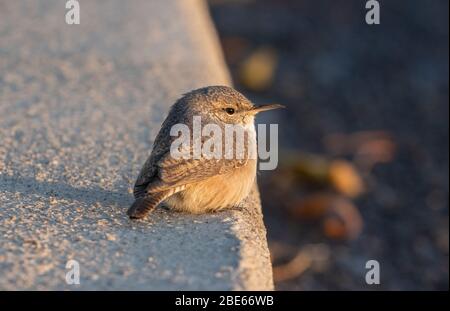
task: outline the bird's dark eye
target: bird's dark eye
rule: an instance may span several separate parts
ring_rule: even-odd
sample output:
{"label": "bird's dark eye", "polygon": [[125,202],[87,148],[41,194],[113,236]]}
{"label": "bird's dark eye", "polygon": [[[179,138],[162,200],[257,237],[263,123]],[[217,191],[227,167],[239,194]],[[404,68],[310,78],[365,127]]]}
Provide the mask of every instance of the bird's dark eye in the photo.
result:
{"label": "bird's dark eye", "polygon": [[224,109],[227,114],[232,115],[235,113],[235,109],[233,108],[229,108],[231,107],[227,108]]}

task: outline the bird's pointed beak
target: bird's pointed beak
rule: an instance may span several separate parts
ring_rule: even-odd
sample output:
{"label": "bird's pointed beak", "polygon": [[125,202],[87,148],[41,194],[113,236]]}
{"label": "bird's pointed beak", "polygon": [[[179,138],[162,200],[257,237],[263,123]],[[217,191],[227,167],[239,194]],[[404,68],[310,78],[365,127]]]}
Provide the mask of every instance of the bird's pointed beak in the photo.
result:
{"label": "bird's pointed beak", "polygon": [[263,105],[254,107],[251,111],[254,114],[256,114],[260,112],[272,110],[274,109],[285,108],[285,106],[278,104],[266,104],[268,105]]}

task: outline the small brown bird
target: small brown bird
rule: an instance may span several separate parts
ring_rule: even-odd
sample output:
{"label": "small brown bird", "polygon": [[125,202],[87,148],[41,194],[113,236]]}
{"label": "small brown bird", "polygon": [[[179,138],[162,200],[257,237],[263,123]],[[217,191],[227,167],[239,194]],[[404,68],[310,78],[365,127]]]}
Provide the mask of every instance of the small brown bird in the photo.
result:
{"label": "small brown bird", "polygon": [[[211,86],[192,91],[186,94],[173,105],[154,142],[152,153],[144,165],[136,182],[134,188],[135,201],[126,214],[131,218],[142,218],[159,204],[163,202],[172,209],[194,213],[202,213],[219,210],[237,205],[248,195],[255,180],[257,159],[249,155],[256,154],[256,142],[251,145],[247,139],[244,143],[245,152],[243,157],[232,157],[210,158],[203,156],[199,157],[176,158],[171,155],[171,145],[177,137],[171,135],[171,128],[178,124],[185,124],[192,134],[190,142],[197,139],[193,130],[194,118],[200,116],[202,124],[214,124],[225,132],[226,125],[239,125],[255,137],[254,116],[259,112],[283,107],[279,105],[274,105],[255,106],[246,98],[231,87],[221,86]],[[188,154],[193,155],[193,143],[188,146]],[[201,137],[201,146],[204,146],[207,137]],[[232,147],[236,147],[236,140],[234,136]],[[223,150],[224,155],[229,150]]]}

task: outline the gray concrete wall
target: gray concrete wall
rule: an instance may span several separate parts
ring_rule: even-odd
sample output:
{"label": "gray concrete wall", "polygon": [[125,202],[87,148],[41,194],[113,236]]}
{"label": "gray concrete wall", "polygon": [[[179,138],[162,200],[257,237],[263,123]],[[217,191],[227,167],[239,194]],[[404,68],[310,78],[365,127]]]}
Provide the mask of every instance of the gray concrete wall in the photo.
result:
{"label": "gray concrete wall", "polygon": [[[271,266],[257,189],[249,197],[243,210],[197,216],[158,210],[145,221],[130,221],[125,213],[132,201],[131,188],[140,168],[150,152],[152,142],[169,107],[182,93],[206,85],[231,84],[206,7],[202,1],[181,0],[177,1],[113,0],[81,1],[81,24],[69,26],[65,22],[65,0],[27,1],[0,1],[0,290],[29,289],[71,289],[190,290],[273,289]],[[72,258],[81,264],[81,285],[67,285],[65,281],[65,263]]]}

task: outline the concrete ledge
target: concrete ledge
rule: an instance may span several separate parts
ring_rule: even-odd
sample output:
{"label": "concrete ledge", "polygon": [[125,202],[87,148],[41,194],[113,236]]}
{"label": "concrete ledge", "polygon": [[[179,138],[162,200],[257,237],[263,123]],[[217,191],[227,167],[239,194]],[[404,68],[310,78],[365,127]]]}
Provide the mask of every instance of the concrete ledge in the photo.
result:
{"label": "concrete ledge", "polygon": [[[269,290],[273,289],[272,274],[257,188],[247,200],[244,209],[198,216],[158,210],[146,221],[131,222],[124,213],[132,201],[131,188],[141,166],[150,152],[152,142],[169,107],[182,93],[206,85],[231,84],[205,4],[200,0],[156,1],[135,0],[81,1],[81,24],[69,26],[64,23],[65,8],[62,0],[0,2],[0,289],[93,290]],[[65,281],[65,263],[72,258],[81,265],[81,285],[67,285]]]}

